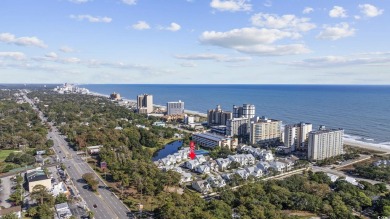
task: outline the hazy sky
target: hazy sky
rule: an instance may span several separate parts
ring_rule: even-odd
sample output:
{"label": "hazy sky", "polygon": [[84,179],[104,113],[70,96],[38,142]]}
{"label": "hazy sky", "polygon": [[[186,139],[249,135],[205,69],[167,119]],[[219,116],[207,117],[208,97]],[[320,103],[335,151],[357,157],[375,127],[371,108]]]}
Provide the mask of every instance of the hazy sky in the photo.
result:
{"label": "hazy sky", "polygon": [[210,83],[277,84],[390,84],[390,0],[336,0],[297,0],[291,1],[279,0],[17,0],[0,0],[0,83],[170,83]]}

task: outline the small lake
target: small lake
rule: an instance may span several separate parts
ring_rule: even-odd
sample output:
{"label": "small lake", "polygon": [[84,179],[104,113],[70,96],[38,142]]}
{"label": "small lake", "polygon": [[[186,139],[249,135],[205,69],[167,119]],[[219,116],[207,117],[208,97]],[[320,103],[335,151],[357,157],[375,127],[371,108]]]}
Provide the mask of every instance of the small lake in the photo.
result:
{"label": "small lake", "polygon": [[164,148],[156,152],[157,153],[153,156],[152,161],[156,161],[162,158],[164,158],[171,154],[172,154],[176,153],[183,144],[184,143],[180,140],[176,140],[178,141],[175,141],[166,145],[165,146]]}
{"label": "small lake", "polygon": [[[164,148],[160,150],[155,153],[152,159],[152,161],[156,161],[163,158],[167,157],[169,155],[176,153],[183,144],[184,143],[180,140],[178,140],[165,145],[165,147]],[[209,152],[206,150],[200,149],[202,150],[195,150],[195,154],[198,155],[207,155]]]}

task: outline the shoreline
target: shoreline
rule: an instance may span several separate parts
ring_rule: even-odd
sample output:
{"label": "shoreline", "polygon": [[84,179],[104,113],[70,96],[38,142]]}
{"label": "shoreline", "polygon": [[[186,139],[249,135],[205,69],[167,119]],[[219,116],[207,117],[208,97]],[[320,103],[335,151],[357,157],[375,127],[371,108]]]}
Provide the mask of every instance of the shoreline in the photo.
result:
{"label": "shoreline", "polygon": [[[207,117],[207,114],[205,113],[197,112],[199,111],[187,110],[185,108],[184,112],[187,114],[190,114],[197,115],[201,117]],[[111,96],[103,94],[95,92],[93,92],[89,91],[88,95],[103,97],[109,98]],[[121,98],[121,101],[133,103],[137,104],[137,101],[133,99]],[[166,106],[161,105],[157,104],[153,104],[154,107],[166,108]]]}
{"label": "shoreline", "polygon": [[[358,140],[352,136],[348,134],[344,134],[343,140],[344,142],[343,143],[344,145],[348,145],[354,147],[359,147],[364,149],[373,150],[390,153],[390,146],[389,144],[375,143],[371,143],[359,140]],[[190,114],[197,115],[203,117],[207,117],[207,114],[196,111],[189,110],[185,110],[185,113]],[[109,98],[109,95],[101,94],[102,93],[92,92],[90,90],[89,95],[99,96]],[[122,98],[122,101],[127,101],[132,103],[136,103],[136,100],[126,99],[128,98]],[[155,106],[153,107],[159,107],[166,108],[165,106],[156,104],[152,104]],[[358,139],[363,139],[359,136],[355,136],[359,138]]]}
{"label": "shoreline", "polygon": [[390,153],[390,146],[388,145],[376,143],[370,143],[361,141],[354,139],[343,137],[343,144],[346,145],[353,147],[357,147],[369,150],[382,151],[380,152]]}

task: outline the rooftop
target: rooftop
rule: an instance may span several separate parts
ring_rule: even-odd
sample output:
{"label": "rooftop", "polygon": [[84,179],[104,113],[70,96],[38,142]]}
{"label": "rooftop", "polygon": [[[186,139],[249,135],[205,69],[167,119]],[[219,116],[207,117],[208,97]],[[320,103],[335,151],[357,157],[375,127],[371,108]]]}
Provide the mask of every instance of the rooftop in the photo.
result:
{"label": "rooftop", "polygon": [[217,141],[221,141],[226,139],[230,139],[224,136],[210,133],[205,132],[207,133],[196,133],[192,135],[201,137],[206,138]]}
{"label": "rooftop", "polygon": [[31,182],[44,180],[49,179],[46,174],[45,174],[43,170],[36,170],[34,171],[28,172],[27,174],[27,178],[28,182]]}

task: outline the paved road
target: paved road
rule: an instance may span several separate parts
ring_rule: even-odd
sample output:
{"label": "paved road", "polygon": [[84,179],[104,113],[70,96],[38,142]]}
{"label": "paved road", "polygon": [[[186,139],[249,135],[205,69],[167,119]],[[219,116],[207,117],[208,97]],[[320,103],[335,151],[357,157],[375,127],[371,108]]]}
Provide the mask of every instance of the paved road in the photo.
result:
{"label": "paved road", "polygon": [[[127,214],[129,210],[113,193],[106,189],[106,187],[101,179],[96,176],[99,180],[99,184],[98,195],[82,187],[86,185],[82,179],[82,174],[91,172],[96,174],[87,163],[77,156],[76,151],[70,148],[68,144],[65,140],[65,136],[61,135],[58,131],[56,127],[52,126],[52,131],[49,131],[48,138],[53,140],[54,144],[53,149],[65,165],[67,167],[67,171],[75,186],[78,190],[79,194],[85,201],[89,209],[95,213],[95,219],[113,219],[118,218],[123,219],[128,218]],[[41,112],[38,113],[42,121],[47,121]],[[26,96],[25,98],[28,102],[33,103]],[[93,205],[97,206],[95,209]]]}
{"label": "paved road", "polygon": [[[383,183],[383,182],[373,180],[362,178],[357,177],[349,175],[341,171],[335,169],[331,169],[327,167],[323,167],[313,166],[312,169],[313,172],[321,172],[330,173],[341,177],[345,177],[348,176],[353,178],[357,180],[358,181],[364,181],[368,182],[372,184]],[[390,185],[385,183],[387,188],[390,189]]]}

